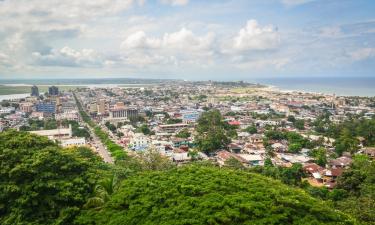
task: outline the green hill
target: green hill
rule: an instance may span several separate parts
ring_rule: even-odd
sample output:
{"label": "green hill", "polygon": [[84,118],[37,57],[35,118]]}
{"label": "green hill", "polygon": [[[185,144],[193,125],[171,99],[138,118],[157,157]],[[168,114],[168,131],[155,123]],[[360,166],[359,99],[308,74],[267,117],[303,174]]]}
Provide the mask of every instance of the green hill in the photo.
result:
{"label": "green hill", "polygon": [[117,192],[111,198],[103,208],[85,211],[77,221],[81,224],[111,224],[115,225],[126,224],[163,224],[167,225],[190,224],[353,224],[352,220],[346,215],[331,208],[326,204],[311,197],[303,191],[289,187],[277,181],[255,174],[208,166],[199,166],[193,165],[162,172],[147,172],[124,181]]}

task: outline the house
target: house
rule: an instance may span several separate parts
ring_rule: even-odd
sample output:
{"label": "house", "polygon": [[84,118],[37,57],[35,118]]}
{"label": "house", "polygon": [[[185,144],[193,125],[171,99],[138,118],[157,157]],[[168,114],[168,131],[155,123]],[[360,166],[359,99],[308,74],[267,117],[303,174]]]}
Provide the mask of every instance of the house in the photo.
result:
{"label": "house", "polygon": [[220,166],[224,166],[226,161],[231,158],[234,158],[241,162],[244,162],[244,159],[240,157],[233,153],[229,152],[225,150],[220,150],[222,151],[217,152],[216,157],[216,159],[218,163]]}
{"label": "house", "polygon": [[243,148],[239,145],[234,143],[232,143],[228,145],[228,149],[232,152],[236,153],[240,153],[242,149]]}
{"label": "house", "polygon": [[145,135],[142,133],[135,133],[131,140],[130,139],[130,143],[131,149],[132,149],[136,151],[141,151],[146,149],[147,147],[148,149],[149,142],[149,138]]}
{"label": "house", "polygon": [[368,156],[370,158],[375,159],[375,147],[368,147],[361,149],[363,153],[364,154]]}
{"label": "house", "polygon": [[251,141],[249,142],[256,145],[259,144],[263,144],[263,136],[259,134],[255,134],[251,135],[249,139]]}
{"label": "house", "polygon": [[253,166],[257,166],[264,165],[264,157],[262,155],[258,154],[238,154],[238,156],[242,158],[248,165]]}
{"label": "house", "polygon": [[272,143],[271,147],[278,152],[285,152],[287,149],[286,145],[285,145],[281,143],[277,142],[273,144]]}
{"label": "house", "polygon": [[331,168],[348,168],[352,162],[353,160],[350,158],[346,156],[341,156],[343,157],[340,157],[336,159],[330,160],[329,163],[328,163]]}

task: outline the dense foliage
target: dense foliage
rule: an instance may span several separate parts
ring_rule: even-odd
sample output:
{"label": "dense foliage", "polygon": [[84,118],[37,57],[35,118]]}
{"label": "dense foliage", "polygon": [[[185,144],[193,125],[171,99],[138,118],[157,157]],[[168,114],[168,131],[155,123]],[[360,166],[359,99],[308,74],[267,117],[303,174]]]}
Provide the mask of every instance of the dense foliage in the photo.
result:
{"label": "dense foliage", "polygon": [[312,124],[317,132],[326,136],[331,137],[336,139],[335,144],[336,152],[339,156],[344,152],[349,152],[354,153],[358,148],[359,141],[357,137],[362,137],[363,139],[362,145],[367,146],[375,146],[375,118],[369,119],[364,118],[359,116],[352,116],[348,115],[348,119],[343,122],[338,124],[334,123],[330,120],[330,114],[326,113],[317,118]]}
{"label": "dense foliage", "polygon": [[337,203],[338,208],[349,213],[351,213],[355,216],[361,221],[370,224],[375,224],[375,163],[373,160],[369,160],[365,155],[359,155],[354,158],[354,161],[351,168],[343,173],[343,175],[339,178],[338,183],[337,190],[344,190],[348,193],[342,197]]}
{"label": "dense foliage", "polygon": [[232,130],[230,126],[225,122],[222,116],[218,110],[211,110],[203,113],[198,120],[198,124],[196,128],[197,134],[195,137],[195,141],[199,150],[208,153],[212,152],[219,149],[224,148],[230,143],[230,139],[228,133]]}
{"label": "dense foliage", "polygon": [[91,150],[85,148],[63,149],[50,141],[47,138],[34,135],[24,132],[9,131],[0,133],[0,224],[61,224],[70,224],[75,216],[86,201],[93,189],[97,175],[96,166],[100,164],[100,159],[93,155]]}
{"label": "dense foliage", "polygon": [[230,169],[220,169],[216,167],[191,165],[160,172],[145,172],[125,180],[118,190],[102,208],[98,209],[87,210],[77,220],[78,224],[171,224],[175,225],[182,224],[353,224],[352,220],[344,214],[334,210],[325,204],[311,197],[303,191],[285,186],[279,182],[256,174]]}

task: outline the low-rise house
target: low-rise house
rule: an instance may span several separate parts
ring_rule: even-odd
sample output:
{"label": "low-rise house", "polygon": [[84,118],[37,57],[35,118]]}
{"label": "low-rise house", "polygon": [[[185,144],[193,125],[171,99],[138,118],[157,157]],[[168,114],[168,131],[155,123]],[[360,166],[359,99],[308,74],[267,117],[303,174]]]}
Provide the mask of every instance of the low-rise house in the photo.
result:
{"label": "low-rise house", "polygon": [[363,153],[364,154],[368,156],[370,158],[375,159],[375,147],[366,147],[362,149],[361,149]]}
{"label": "low-rise house", "polygon": [[149,144],[150,141],[148,137],[142,133],[135,133],[130,142],[130,148],[133,150],[138,151],[142,151],[148,148]]}
{"label": "low-rise house", "polygon": [[224,166],[226,161],[231,158],[234,158],[241,162],[244,162],[244,159],[235,154],[225,150],[220,150],[222,151],[217,152],[216,157],[215,157],[217,161],[220,166]]}
{"label": "low-rise house", "polygon": [[238,156],[242,158],[244,162],[245,162],[250,166],[263,166],[264,164],[264,156],[263,156],[260,154],[237,154]]}
{"label": "low-rise house", "polygon": [[353,160],[350,158],[346,156],[341,156],[343,157],[338,157],[340,158],[330,160],[329,163],[328,163],[331,168],[348,168],[352,162]]}

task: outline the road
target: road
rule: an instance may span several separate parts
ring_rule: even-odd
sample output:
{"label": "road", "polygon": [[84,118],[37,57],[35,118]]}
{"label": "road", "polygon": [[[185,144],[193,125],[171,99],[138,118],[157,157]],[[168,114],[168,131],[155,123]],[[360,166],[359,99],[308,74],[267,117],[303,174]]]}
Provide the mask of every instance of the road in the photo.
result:
{"label": "road", "polygon": [[[85,122],[83,120],[80,114],[79,115],[81,119],[81,124],[84,126],[89,128],[90,136],[92,137],[92,141],[90,143],[95,152],[97,152],[104,162],[113,164],[114,162],[114,160],[104,144],[103,144],[99,138],[95,133],[92,127],[88,124]],[[77,98],[77,99],[83,107],[83,105],[78,95]],[[84,107],[83,110],[85,110]]]}
{"label": "road", "polygon": [[90,134],[92,138],[91,144],[94,150],[103,158],[104,162],[109,163],[114,163],[114,161],[110,154],[104,145],[95,133],[93,129],[87,124],[85,124],[89,129]]}

